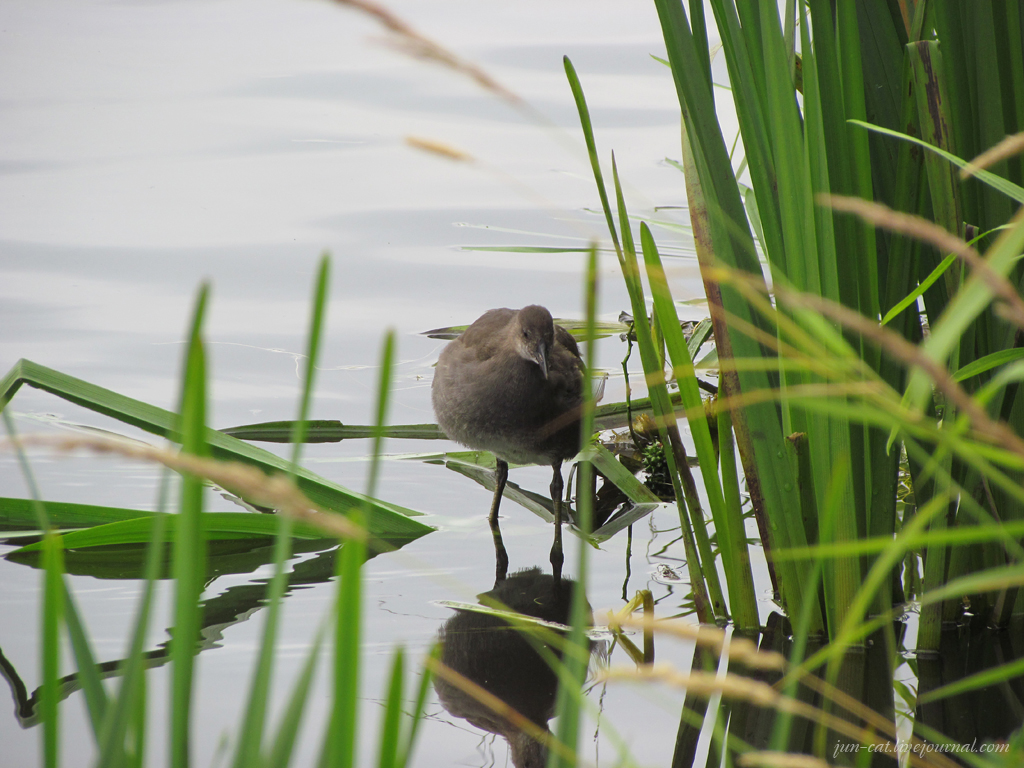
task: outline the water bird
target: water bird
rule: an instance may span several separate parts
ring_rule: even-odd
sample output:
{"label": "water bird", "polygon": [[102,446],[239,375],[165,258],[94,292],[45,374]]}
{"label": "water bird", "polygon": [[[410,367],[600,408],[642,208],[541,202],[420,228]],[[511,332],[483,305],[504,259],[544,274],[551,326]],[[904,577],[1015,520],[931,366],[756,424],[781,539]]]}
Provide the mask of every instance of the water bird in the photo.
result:
{"label": "water bird", "polygon": [[508,463],[550,465],[554,474],[549,488],[555,514],[555,537],[550,557],[556,583],[560,576],[563,559],[561,542],[562,462],[579,453],[584,368],[577,342],[567,330],[554,324],[550,312],[540,305],[531,305],[518,310],[506,308],[488,310],[442,350],[433,376],[432,403],[440,427],[449,438],[472,449],[490,451],[496,457],[495,490],[488,517],[499,554],[498,581],[505,577],[500,560],[504,552],[497,525],[499,504],[508,478]]}
{"label": "water bird", "polygon": [[[558,680],[554,672],[537,650],[538,645],[544,646],[559,659],[562,645],[551,635],[555,630],[523,625],[512,626],[506,618],[489,613],[459,609],[439,630],[442,664],[492,694],[521,716],[517,718],[492,709],[442,675],[434,675],[433,683],[442,706],[450,713],[486,731],[503,736],[509,743],[512,764],[518,768],[543,768],[547,763],[546,737],[550,737],[548,722],[554,713]],[[530,568],[512,574],[493,590],[478,596],[481,604],[513,611],[531,617],[564,625],[569,622],[573,582],[567,578],[556,582],[537,568]]]}

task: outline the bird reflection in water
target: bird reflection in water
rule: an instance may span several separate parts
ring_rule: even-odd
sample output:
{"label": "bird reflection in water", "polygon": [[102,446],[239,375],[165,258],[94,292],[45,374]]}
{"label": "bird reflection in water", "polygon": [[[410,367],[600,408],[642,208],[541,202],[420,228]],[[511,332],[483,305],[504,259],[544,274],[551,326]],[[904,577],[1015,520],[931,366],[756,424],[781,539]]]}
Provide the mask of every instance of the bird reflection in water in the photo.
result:
{"label": "bird reflection in water", "polygon": [[[533,630],[531,639],[524,636],[524,630],[514,628],[503,617],[467,610],[459,610],[439,630],[442,664],[499,699],[545,734],[550,734],[547,724],[554,714],[557,686],[555,674],[534,647],[535,643],[543,644],[559,658],[561,654],[553,641],[550,629]],[[498,583],[493,590],[479,596],[482,605],[500,605],[515,612],[547,621],[566,624],[569,619],[573,580],[561,579],[556,583],[552,575],[542,573],[538,567],[514,573]],[[508,741],[513,764],[518,768],[543,768],[547,760],[547,747],[506,717],[440,676],[434,676],[434,686],[441,703],[448,712],[488,732],[500,735]]]}

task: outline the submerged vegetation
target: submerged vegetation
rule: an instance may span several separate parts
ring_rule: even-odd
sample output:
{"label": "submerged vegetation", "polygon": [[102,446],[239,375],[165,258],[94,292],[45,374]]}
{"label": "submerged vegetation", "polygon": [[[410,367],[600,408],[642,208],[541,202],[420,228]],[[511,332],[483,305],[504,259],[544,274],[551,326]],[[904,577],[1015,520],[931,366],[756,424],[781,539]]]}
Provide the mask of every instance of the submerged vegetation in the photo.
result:
{"label": "submerged vegetation", "polygon": [[[637,243],[614,159],[601,161],[580,77],[565,59],[609,233],[631,299],[629,330],[643,360],[647,399],[585,409],[579,488],[588,489],[594,468],[623,494],[613,513],[597,515],[589,492],[578,496],[575,531],[596,545],[653,510],[658,498],[603,445],[589,440],[596,429],[624,428],[678,510],[694,613],[705,627],[654,620],[650,595],[641,596],[610,624],[644,631],[643,652],[621,633],[614,640],[636,660],[636,669],[601,671],[597,677],[686,687],[673,767],[693,764],[703,729],[706,764],[775,765],[803,752],[837,765],[903,759],[923,765],[1009,765],[1024,754],[1021,627],[1024,599],[1024,445],[1022,251],[1024,247],[1024,4],[1003,0],[960,4],[905,0],[787,3],[782,17],[764,3],[712,0],[745,157],[732,157],[718,117],[703,1],[656,0],[683,120],[682,171],[711,320],[685,336],[652,230],[641,222]],[[0,501],[7,538],[25,539],[6,557],[44,570],[42,683],[23,722],[41,725],[45,764],[58,764],[60,699],[82,688],[99,766],[141,765],[146,751],[146,667],[171,663],[173,694],[167,716],[170,765],[188,766],[195,658],[211,607],[200,600],[207,577],[230,571],[244,542],[273,543],[254,558],[274,566],[274,577],[252,605],[266,604],[262,641],[232,759],[234,766],[290,764],[322,645],[331,646],[331,713],[318,743],[321,766],[357,764],[362,563],[432,532],[412,511],[375,498],[383,437],[440,437],[433,425],[385,426],[395,339],[385,337],[374,426],[308,421],[328,284],[325,258],[315,288],[298,418],[216,432],[205,425],[204,288],[188,336],[178,413],[170,413],[23,360],[0,383],[0,411],[25,383],[181,445],[180,453],[107,438],[73,438],[53,446],[114,452],[164,465],[182,476],[178,513],[169,513],[167,476],[156,513],[14,498]],[[408,765],[434,673],[445,696],[494,713],[475,715],[511,741],[516,760],[576,765],[590,649],[586,546],[581,546],[565,634],[493,612],[513,624],[554,671],[543,716],[503,711],[434,653],[407,702],[404,652],[396,651],[378,740],[379,766]],[[266,725],[281,604],[291,579],[285,564],[298,551],[325,553],[322,577],[337,576],[338,595],[314,640],[278,723]],[[65,576],[85,554],[99,551],[144,584],[128,651],[111,669],[98,664]],[[345,489],[300,466],[303,443],[347,437],[374,440],[366,494]],[[1011,741],[997,756],[957,750],[971,740],[940,716],[996,689],[1003,707],[973,736],[981,742]],[[935,652],[953,658],[960,640],[942,629],[959,626],[975,645],[985,635],[1006,657],[952,677]],[[175,583],[172,641],[156,651],[144,650],[156,578]],[[657,632],[687,636],[697,647],[691,671],[652,666]],[[596,248],[592,246],[580,333],[592,366],[596,326]],[[782,611],[762,626],[751,562],[763,556]],[[257,514],[205,512],[202,491],[209,482],[230,492]],[[480,455],[462,451],[435,458],[484,484],[492,481]],[[696,377],[694,360],[711,332],[720,376],[717,392]],[[509,495],[548,520],[550,504],[509,484]],[[67,635],[78,672],[61,679],[58,648]],[[292,443],[290,462],[244,440]],[[31,469],[6,411],[7,430],[31,488]],[[913,683],[896,680],[905,658],[912,658]],[[900,620],[919,611],[915,637]],[[651,413],[649,431],[633,424],[637,413]],[[101,681],[111,671],[120,679],[114,692]],[[750,547],[752,519],[763,546]]]}

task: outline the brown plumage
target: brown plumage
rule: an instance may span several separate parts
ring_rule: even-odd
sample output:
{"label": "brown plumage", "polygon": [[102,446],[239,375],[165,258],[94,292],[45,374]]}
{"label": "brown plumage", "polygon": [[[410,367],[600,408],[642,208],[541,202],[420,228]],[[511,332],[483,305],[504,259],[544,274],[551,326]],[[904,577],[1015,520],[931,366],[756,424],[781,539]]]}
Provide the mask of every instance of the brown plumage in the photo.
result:
{"label": "brown plumage", "polygon": [[[584,370],[577,343],[566,330],[554,324],[546,308],[534,304],[518,311],[506,308],[489,310],[443,350],[436,366],[432,387],[432,404],[441,429],[452,439],[472,449],[491,451],[497,458],[496,487],[489,516],[496,538],[498,510],[510,463],[551,465],[554,473],[550,488],[556,516],[556,538],[551,561],[558,579],[561,568],[561,461],[574,457],[580,450],[580,422]],[[499,580],[503,577],[499,563]]]}

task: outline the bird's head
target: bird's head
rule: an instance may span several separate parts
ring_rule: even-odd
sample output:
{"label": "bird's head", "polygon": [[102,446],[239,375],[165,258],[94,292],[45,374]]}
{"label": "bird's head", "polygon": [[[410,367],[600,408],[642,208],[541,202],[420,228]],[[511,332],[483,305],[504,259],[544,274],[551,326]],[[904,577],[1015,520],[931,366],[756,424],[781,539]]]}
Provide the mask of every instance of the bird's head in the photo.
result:
{"label": "bird's head", "polygon": [[532,305],[519,310],[518,321],[514,326],[516,337],[515,341],[518,354],[523,358],[538,365],[544,378],[548,379],[548,356],[554,342],[554,329],[552,317],[546,308],[536,305]]}

